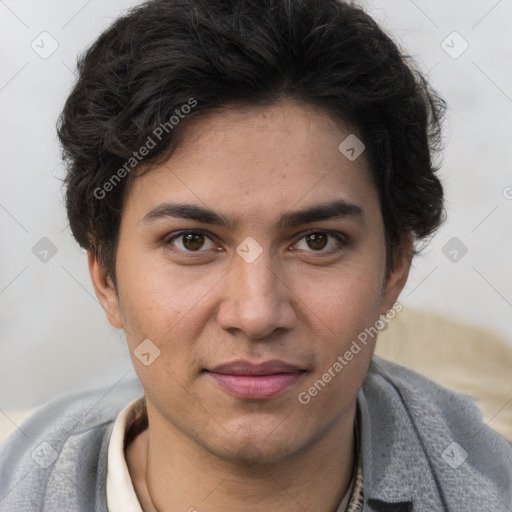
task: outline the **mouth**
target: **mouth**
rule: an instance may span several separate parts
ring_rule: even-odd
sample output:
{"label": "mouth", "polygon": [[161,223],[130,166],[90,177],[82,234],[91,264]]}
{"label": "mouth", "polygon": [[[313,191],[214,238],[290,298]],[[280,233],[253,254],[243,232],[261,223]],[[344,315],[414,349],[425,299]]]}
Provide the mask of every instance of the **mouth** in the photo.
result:
{"label": "mouth", "polygon": [[277,360],[268,361],[258,364],[248,361],[239,360],[217,366],[210,370],[205,371],[221,389],[234,397],[246,400],[263,400],[275,397],[285,392],[300,381],[307,370],[294,365]]}

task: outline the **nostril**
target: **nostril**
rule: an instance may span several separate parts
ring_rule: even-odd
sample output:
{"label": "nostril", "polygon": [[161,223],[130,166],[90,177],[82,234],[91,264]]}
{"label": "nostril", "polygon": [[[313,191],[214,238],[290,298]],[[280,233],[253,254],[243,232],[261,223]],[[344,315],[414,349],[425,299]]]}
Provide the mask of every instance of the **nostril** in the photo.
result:
{"label": "nostril", "polygon": [[266,335],[263,335],[259,336],[248,336],[249,339],[254,340],[260,340],[266,337],[264,336]]}

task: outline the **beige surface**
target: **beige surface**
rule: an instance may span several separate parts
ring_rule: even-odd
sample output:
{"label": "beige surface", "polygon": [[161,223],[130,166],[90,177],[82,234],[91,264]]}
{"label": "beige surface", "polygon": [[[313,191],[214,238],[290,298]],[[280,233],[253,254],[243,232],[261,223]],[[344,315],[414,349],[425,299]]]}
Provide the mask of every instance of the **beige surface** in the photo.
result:
{"label": "beige surface", "polygon": [[[449,388],[473,396],[482,412],[485,422],[512,443],[512,348],[497,336],[483,329],[460,324],[429,314],[404,307],[379,335],[376,354],[410,368]],[[0,442],[8,436],[34,409],[26,410],[0,411]]]}
{"label": "beige surface", "polygon": [[404,307],[380,334],[377,343],[376,354],[410,368],[449,388],[473,396],[483,415],[485,422],[512,443],[512,348],[504,341],[491,332],[475,327],[464,325],[436,316]]}

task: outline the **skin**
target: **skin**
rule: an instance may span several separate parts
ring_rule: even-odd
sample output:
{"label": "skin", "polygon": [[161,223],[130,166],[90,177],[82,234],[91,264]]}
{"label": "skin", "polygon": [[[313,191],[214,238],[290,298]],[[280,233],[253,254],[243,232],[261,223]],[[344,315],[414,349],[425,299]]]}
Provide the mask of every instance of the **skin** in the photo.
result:
{"label": "skin", "polygon": [[[374,339],[305,406],[298,401],[298,394],[312,386],[361,333],[392,307],[407,279],[413,246],[409,241],[396,253],[393,273],[386,274],[384,227],[377,193],[364,154],[350,162],[337,147],[353,131],[312,107],[285,100],[266,108],[224,108],[188,125],[184,142],[167,161],[138,177],[131,185],[123,209],[116,263],[117,291],[93,254],[89,254],[89,267],[95,289],[111,325],[125,330],[135,369],[146,393],[149,426],[126,450],[128,467],[144,512],[196,509],[200,512],[241,511],[335,511],[350,482],[354,465],[354,425],[356,396],[369,368]],[[304,369],[296,384],[279,395],[266,400],[243,400],[225,392],[205,370],[238,359],[261,362],[276,358]],[[283,227],[275,224],[282,215],[341,199],[360,208],[360,213]],[[168,217],[144,221],[145,215],[163,203],[195,205],[236,221],[230,227],[187,219]],[[160,356],[147,367],[133,355],[143,339],[149,339],[160,349]],[[190,251],[183,238],[169,238],[184,230],[203,230],[208,237],[198,251]],[[248,264],[235,250],[248,237],[253,237],[263,250],[256,260]],[[332,236],[316,238],[327,245],[319,249],[306,234],[316,229],[342,234],[343,244]]]}

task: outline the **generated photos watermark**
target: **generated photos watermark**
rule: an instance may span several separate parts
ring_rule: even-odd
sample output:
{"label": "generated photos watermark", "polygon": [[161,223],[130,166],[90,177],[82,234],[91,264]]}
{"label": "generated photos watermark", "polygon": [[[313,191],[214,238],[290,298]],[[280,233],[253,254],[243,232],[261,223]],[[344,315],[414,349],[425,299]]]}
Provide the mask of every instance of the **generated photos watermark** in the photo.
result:
{"label": "generated photos watermark", "polygon": [[312,398],[322,391],[329,382],[342,372],[342,371],[356,355],[360,353],[362,349],[361,345],[366,346],[369,340],[375,338],[380,331],[385,328],[388,324],[403,308],[402,304],[397,301],[390,310],[387,311],[386,315],[381,315],[374,325],[364,330],[357,336],[357,340],[353,340],[349,348],[345,351],[343,355],[339,355],[333,363],[314,384],[305,391],[300,392],[297,397],[299,402],[304,405],[309,404]]}
{"label": "generated photos watermark", "polygon": [[192,110],[198,103],[192,96],[188,101],[179,108],[175,109],[174,114],[170,116],[169,120],[164,123],[162,123],[153,130],[152,134],[147,137],[146,141],[138,150],[133,152],[133,156],[128,159],[102,186],[95,189],[93,194],[96,199],[101,200],[105,198],[107,193],[111,191],[153,150],[166,134],[170,133]]}

